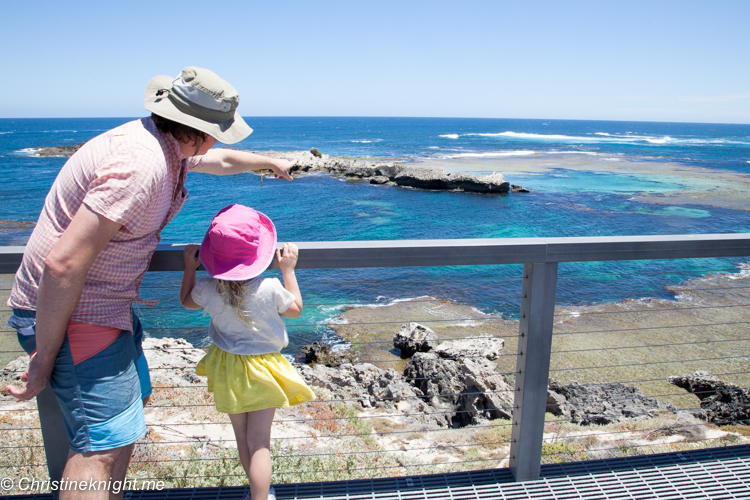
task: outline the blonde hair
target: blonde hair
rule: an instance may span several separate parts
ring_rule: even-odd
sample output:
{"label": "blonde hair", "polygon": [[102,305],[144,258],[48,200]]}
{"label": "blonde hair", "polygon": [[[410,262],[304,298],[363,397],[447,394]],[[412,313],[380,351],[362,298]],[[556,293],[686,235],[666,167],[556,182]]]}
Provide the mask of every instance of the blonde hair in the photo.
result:
{"label": "blonde hair", "polygon": [[217,293],[223,298],[225,304],[231,307],[235,313],[243,322],[248,323],[252,322],[251,318],[242,309],[244,297],[247,288],[246,286],[249,280],[243,281],[228,281],[217,279],[216,288]]}

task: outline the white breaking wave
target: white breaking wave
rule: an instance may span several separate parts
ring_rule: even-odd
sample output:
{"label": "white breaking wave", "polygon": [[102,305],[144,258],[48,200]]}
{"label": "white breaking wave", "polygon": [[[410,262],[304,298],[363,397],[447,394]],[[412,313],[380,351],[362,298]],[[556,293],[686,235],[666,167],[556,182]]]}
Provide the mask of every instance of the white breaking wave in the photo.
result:
{"label": "white breaking wave", "polygon": [[660,139],[646,137],[645,140],[650,143],[655,144],[665,144],[674,140],[670,137],[666,136]]}
{"label": "white breaking wave", "polygon": [[549,154],[576,154],[592,156],[599,156],[603,154],[603,153],[592,152],[588,151],[550,151]]}
{"label": "white breaking wave", "polygon": [[541,134],[508,131],[500,133],[473,133],[463,134],[467,136],[490,137],[506,138],[531,141],[554,142],[611,143],[641,143],[657,145],[673,144],[688,145],[720,144],[741,145],[750,145],[750,142],[739,140],[717,138],[717,139],[676,138],[669,136],[660,136],[637,135],[630,133],[624,134],[614,134],[599,132],[589,136],[572,136],[560,134]]}
{"label": "white breaking wave", "polygon": [[18,150],[15,152],[17,153],[28,156],[36,157],[40,157],[41,156],[37,153],[39,152],[41,148],[26,148]]}
{"label": "white breaking wave", "polygon": [[539,152],[527,150],[519,150],[517,151],[499,151],[484,153],[463,153],[453,156],[456,157],[496,157],[519,156],[524,156],[537,154]]}
{"label": "white breaking wave", "polygon": [[520,139],[535,140],[568,140],[594,142],[602,140],[601,139],[590,137],[569,136],[557,134],[543,134],[523,133],[508,131],[507,132],[497,133],[475,133],[465,134],[470,136],[491,137],[508,137]]}
{"label": "white breaking wave", "polygon": [[438,136],[440,137],[452,139],[457,139],[459,138],[459,134],[446,134]]}
{"label": "white breaking wave", "polygon": [[334,324],[341,325],[345,325],[349,324],[348,320],[337,315],[337,316],[330,318],[325,319],[317,322],[318,325]]}
{"label": "white breaking wave", "polygon": [[[429,296],[421,296],[419,297],[408,298],[396,299],[392,299],[388,302],[371,304],[358,305],[353,307],[378,308],[390,306],[403,302],[409,302],[421,299],[430,298]],[[381,297],[384,300],[388,300],[388,298],[384,296],[379,296],[375,299],[380,301]]]}

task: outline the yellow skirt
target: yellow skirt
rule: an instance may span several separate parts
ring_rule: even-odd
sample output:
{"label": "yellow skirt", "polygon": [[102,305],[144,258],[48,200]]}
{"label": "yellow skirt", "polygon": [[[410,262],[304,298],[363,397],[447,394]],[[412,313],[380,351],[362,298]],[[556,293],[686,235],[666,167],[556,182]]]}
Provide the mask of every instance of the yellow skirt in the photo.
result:
{"label": "yellow skirt", "polygon": [[315,395],[290,363],[280,353],[271,353],[260,355],[238,355],[224,351],[212,343],[207,353],[196,367],[196,374],[208,377],[208,391],[213,392],[217,411],[221,413],[234,414],[255,411],[270,408],[282,408],[306,402],[314,399]]}

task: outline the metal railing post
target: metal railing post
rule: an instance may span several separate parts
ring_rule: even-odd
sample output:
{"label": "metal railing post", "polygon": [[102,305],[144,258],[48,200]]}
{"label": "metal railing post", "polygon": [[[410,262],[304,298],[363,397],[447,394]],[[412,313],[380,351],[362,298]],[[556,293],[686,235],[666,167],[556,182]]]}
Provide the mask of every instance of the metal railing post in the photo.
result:
{"label": "metal railing post", "polygon": [[518,350],[510,457],[510,469],[516,481],[532,481],[540,478],[541,461],[552,336],[558,263],[542,263],[524,264],[523,273],[522,298],[520,313]]}

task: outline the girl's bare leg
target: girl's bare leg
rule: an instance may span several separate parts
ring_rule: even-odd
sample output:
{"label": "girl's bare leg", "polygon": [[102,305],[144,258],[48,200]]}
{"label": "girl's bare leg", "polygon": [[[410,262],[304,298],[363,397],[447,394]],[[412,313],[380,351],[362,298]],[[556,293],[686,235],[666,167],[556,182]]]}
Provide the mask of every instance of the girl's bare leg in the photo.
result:
{"label": "girl's bare leg", "polygon": [[230,421],[231,421],[236,439],[240,460],[244,470],[249,478],[250,454],[247,444],[247,423],[249,413],[241,413],[239,414],[229,414]]}
{"label": "girl's bare leg", "polygon": [[267,500],[272,474],[270,447],[271,428],[275,413],[275,407],[248,413],[246,430],[247,446],[250,456],[250,462],[248,474],[252,500]]}
{"label": "girl's bare leg", "polygon": [[241,462],[248,477],[252,500],[266,500],[270,486],[272,471],[271,467],[270,444],[271,427],[275,414],[275,407],[246,413],[229,415],[234,430]]}

